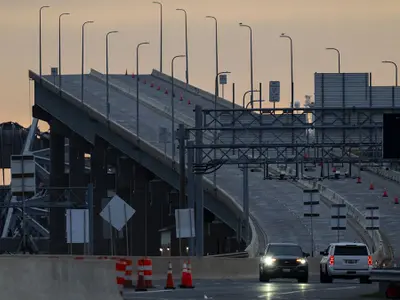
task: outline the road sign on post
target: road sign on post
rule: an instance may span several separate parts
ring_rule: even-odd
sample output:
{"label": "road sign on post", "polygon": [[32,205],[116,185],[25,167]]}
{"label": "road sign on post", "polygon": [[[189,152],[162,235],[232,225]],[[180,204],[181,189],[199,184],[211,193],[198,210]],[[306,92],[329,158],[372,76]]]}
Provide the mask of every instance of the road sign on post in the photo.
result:
{"label": "road sign on post", "polygon": [[175,211],[176,233],[176,237],[179,238],[190,238],[195,237],[195,226],[194,221],[195,223],[194,214],[194,209],[190,208],[188,209],[176,209]]}
{"label": "road sign on post", "polygon": [[313,218],[315,217],[319,217],[319,213],[320,197],[319,191],[316,189],[304,189],[303,192],[304,215],[304,217],[309,217],[310,219],[311,241],[311,255],[314,256],[314,246],[313,225]]}
{"label": "road sign on post", "polygon": [[11,191],[13,196],[21,196],[28,197],[33,196],[36,192],[35,160],[33,155],[11,155]]}
{"label": "road sign on post", "polygon": [[366,221],[366,230],[379,230],[380,226],[380,218],[379,207],[377,206],[367,206],[366,209],[366,213],[365,217]]}
{"label": "road sign on post", "polygon": [[342,230],[346,230],[347,220],[347,208],[346,204],[332,204],[331,209],[331,229],[337,231],[337,242],[341,241],[340,240],[340,231]]}
{"label": "road sign on post", "polygon": [[280,100],[280,81],[270,81],[269,88],[269,102],[279,102]]}
{"label": "road sign on post", "polygon": [[220,74],[219,77],[219,81],[221,85],[226,85],[227,83],[227,74]]}

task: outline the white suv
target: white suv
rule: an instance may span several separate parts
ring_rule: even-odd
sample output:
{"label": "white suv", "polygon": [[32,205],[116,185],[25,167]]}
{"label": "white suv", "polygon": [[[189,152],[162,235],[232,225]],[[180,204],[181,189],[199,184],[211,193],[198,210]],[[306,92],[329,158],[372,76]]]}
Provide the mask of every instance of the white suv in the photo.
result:
{"label": "white suv", "polygon": [[320,283],[332,283],[334,278],[347,279],[353,279],[358,278],[361,283],[371,283],[369,279],[371,270],[373,267],[373,260],[370,251],[366,245],[362,243],[334,243],[330,244],[328,248],[320,253],[323,256],[320,262]]}

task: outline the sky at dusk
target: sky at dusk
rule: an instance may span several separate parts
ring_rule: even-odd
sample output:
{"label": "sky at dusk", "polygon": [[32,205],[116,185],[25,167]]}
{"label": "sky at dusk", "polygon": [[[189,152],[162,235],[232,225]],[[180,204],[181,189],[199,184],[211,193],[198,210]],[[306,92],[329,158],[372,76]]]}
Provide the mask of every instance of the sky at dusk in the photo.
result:
{"label": "sky at dusk", "polygon": [[[291,36],[294,42],[295,90],[295,99],[303,101],[305,95],[314,93],[313,72],[337,72],[336,53],[324,49],[333,46],[342,50],[342,72],[372,72],[374,85],[391,85],[395,82],[393,66],[381,64],[382,60],[399,60],[400,40],[398,36],[400,0],[227,0],[164,0],[164,72],[170,74],[170,61],[173,56],[184,53],[184,14],[174,9],[183,7],[188,12],[190,83],[213,92],[215,68],[214,51],[214,22],[204,17],[211,14],[219,19],[220,71],[231,71],[225,91],[225,97],[231,99],[231,83],[236,82],[238,99],[250,88],[249,47],[249,31],[238,26],[239,21],[252,26],[254,33],[254,83],[263,82],[264,95],[267,95],[269,80],[281,80],[281,106],[288,106],[290,95],[290,62],[289,41],[278,37],[283,32]],[[159,67],[159,7],[150,0],[0,0],[0,77],[1,103],[0,122],[15,120],[25,126],[30,123],[30,104],[34,87],[29,88],[28,69],[38,70],[38,12],[40,5],[52,6],[43,11],[43,72],[50,73],[50,67],[58,65],[58,15],[64,11],[72,14],[62,19],[63,51],[62,56],[63,74],[80,72],[81,24],[87,20],[95,20],[94,24],[88,25],[86,33],[86,72],[92,67],[104,73],[105,65],[105,33],[110,30],[119,30],[118,34],[110,38],[110,73],[132,72],[135,68],[135,49],[138,42],[148,41],[151,45],[141,52],[141,71],[146,74]],[[176,76],[183,80],[185,67],[183,60],[176,63]]]}

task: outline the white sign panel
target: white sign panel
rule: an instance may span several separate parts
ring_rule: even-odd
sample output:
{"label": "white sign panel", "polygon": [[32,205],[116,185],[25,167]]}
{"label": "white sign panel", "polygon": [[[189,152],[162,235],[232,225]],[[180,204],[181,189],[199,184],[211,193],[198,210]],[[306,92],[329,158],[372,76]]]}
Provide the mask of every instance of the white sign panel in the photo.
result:
{"label": "white sign panel", "polygon": [[332,204],[331,209],[331,229],[334,230],[346,230],[347,222],[347,208],[346,204]]}
{"label": "white sign panel", "polygon": [[270,81],[269,90],[269,102],[279,102],[280,100],[280,81]]}
{"label": "white sign panel", "polygon": [[304,213],[304,217],[317,217],[321,214],[319,213],[320,209],[320,195],[318,190],[316,189],[305,189],[307,190],[303,190],[303,195]]}
{"label": "white sign panel", "polygon": [[194,209],[176,209],[175,211],[176,233],[176,237],[179,238],[186,238],[195,237],[195,226]]}
{"label": "white sign panel", "polygon": [[380,226],[380,216],[379,207],[377,206],[370,206],[366,207],[365,217],[366,221],[366,230],[379,230]]}
{"label": "white sign panel", "polygon": [[159,133],[158,140],[159,138],[159,143],[168,143],[169,141],[169,136],[170,136],[167,128],[165,127],[159,127]]}
{"label": "white sign panel", "polygon": [[133,208],[117,195],[115,195],[104,208],[101,212],[100,215],[103,219],[112,225],[116,230],[120,231],[126,224],[136,211]]}
{"label": "white sign panel", "polygon": [[89,213],[88,209],[66,209],[66,227],[67,243],[89,243]]}
{"label": "white sign panel", "polygon": [[17,194],[28,193],[36,193],[36,189],[35,162],[33,155],[11,155],[11,191],[13,195]]}

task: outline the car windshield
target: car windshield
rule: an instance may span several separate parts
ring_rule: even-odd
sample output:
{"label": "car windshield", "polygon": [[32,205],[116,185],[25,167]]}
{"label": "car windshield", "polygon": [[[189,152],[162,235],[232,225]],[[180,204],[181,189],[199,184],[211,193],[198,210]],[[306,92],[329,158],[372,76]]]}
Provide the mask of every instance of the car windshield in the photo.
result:
{"label": "car windshield", "polygon": [[347,245],[345,246],[335,246],[334,255],[339,256],[366,256],[368,255],[368,251],[366,246],[351,245]]}
{"label": "car windshield", "polygon": [[267,252],[268,255],[285,256],[292,256],[301,257],[303,256],[303,252],[300,246],[292,245],[270,245]]}

